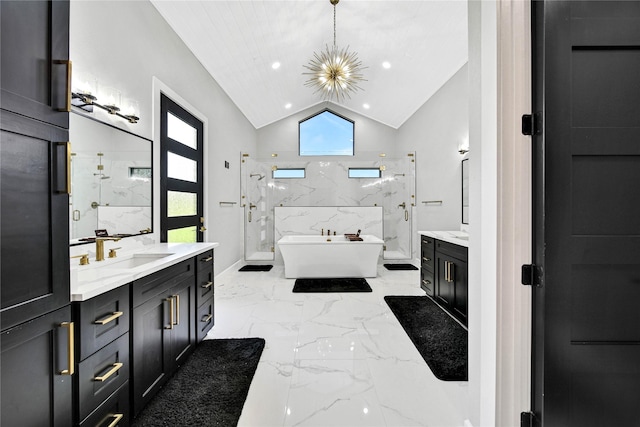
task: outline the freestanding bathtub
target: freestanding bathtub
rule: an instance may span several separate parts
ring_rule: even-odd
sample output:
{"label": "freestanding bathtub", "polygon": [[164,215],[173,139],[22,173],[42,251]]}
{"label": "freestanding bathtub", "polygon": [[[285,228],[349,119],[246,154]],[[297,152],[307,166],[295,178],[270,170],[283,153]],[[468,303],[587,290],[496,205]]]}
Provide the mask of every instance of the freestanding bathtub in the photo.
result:
{"label": "freestanding bathtub", "polygon": [[342,235],[332,236],[304,235],[289,235],[281,238],[277,243],[283,257],[286,278],[325,278],[348,277],[376,277],[378,259],[383,247],[384,241],[372,235],[361,235],[362,241],[350,241]]}

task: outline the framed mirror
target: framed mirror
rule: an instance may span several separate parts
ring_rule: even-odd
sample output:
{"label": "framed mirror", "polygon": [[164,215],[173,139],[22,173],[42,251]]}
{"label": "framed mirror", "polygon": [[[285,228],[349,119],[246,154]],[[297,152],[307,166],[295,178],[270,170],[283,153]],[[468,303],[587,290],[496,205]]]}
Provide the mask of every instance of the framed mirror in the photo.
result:
{"label": "framed mirror", "polygon": [[469,224],[469,176],[468,159],[464,159],[461,163],[462,177],[462,214],[462,224]]}
{"label": "framed mirror", "polygon": [[152,232],[152,141],[80,114],[70,114],[70,139],[72,144],[70,214],[70,245],[92,242],[98,233],[114,236],[125,237]]}

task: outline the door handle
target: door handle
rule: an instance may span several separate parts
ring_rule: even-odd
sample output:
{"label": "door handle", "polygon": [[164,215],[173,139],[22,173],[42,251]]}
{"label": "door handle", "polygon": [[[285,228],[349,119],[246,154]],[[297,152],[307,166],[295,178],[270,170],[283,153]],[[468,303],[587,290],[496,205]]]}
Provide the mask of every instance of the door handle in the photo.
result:
{"label": "door handle", "polygon": [[249,210],[248,215],[248,222],[252,222],[252,214],[251,210]]}
{"label": "door handle", "polygon": [[68,344],[67,350],[68,358],[68,369],[61,370],[60,373],[62,375],[73,375],[74,373],[75,362],[74,361],[74,322],[61,322],[60,326],[68,329],[68,340],[67,344]]}
{"label": "door handle", "polygon": [[164,329],[173,329],[174,323],[174,314],[173,297],[169,297],[164,300],[169,303],[170,307],[169,325],[164,327],[166,328]]}

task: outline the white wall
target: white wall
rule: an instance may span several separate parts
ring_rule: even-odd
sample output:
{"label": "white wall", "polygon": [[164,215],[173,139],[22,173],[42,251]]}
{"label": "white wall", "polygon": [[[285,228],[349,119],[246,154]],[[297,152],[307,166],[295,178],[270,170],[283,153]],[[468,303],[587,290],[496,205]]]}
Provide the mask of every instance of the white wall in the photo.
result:
{"label": "white wall", "polygon": [[331,102],[323,102],[315,106],[293,114],[288,117],[258,129],[257,152],[257,158],[267,158],[273,153],[290,152],[298,153],[298,122],[327,108],[354,121],[355,125],[355,157],[365,152],[380,152],[392,156],[400,155],[396,147],[397,130],[351,111]]}
{"label": "white wall", "polygon": [[[242,257],[242,211],[237,208],[220,208],[219,201],[238,201],[240,192],[239,152],[255,152],[257,136],[254,128],[173,31],[149,1],[73,1],[71,5],[71,22],[70,53],[73,64],[75,90],[80,82],[98,80],[98,97],[101,88],[114,87],[121,92],[123,100],[133,100],[138,102],[140,120],[138,124],[129,124],[123,120],[97,111],[95,117],[154,140],[155,159],[159,150],[159,138],[154,103],[161,88],[180,98],[195,115],[205,120],[205,178],[205,216],[207,231],[204,240],[220,242],[221,246],[216,251],[216,271],[222,271]],[[154,191],[154,230],[159,229],[159,193]],[[124,239],[120,243],[134,245],[134,240]],[[230,161],[230,169],[224,169],[224,160]]]}
{"label": "white wall", "polygon": [[[468,67],[466,64],[399,128],[397,141],[398,149],[402,151],[416,150],[416,200],[417,226],[418,230],[459,230],[461,222],[461,160],[466,157],[459,154],[458,150],[463,143],[468,143],[469,133],[468,109],[469,103]],[[423,204],[422,201],[435,201],[442,200],[442,204]]]}

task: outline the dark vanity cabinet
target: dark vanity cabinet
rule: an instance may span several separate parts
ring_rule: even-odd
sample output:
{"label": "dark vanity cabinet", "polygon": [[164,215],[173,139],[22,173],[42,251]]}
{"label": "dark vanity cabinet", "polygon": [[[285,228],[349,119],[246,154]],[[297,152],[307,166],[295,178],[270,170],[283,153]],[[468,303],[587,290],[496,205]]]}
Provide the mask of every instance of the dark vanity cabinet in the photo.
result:
{"label": "dark vanity cabinet", "polygon": [[214,274],[213,249],[196,257],[197,279],[196,293],[197,309],[196,319],[197,327],[197,341],[200,342],[214,325]]}
{"label": "dark vanity cabinet", "polygon": [[463,324],[467,326],[468,310],[468,248],[422,235],[422,251],[421,286],[424,291]]}
{"label": "dark vanity cabinet", "polygon": [[1,269],[0,310],[0,339],[1,393],[0,426],[68,426],[72,424],[73,341],[74,337],[69,294],[68,161],[69,157],[67,100],[70,94],[69,41],[69,1],[6,1],[2,0],[0,4],[0,260]]}
{"label": "dark vanity cabinet", "polygon": [[133,412],[134,416],[144,407],[171,375],[186,359],[196,346],[196,259],[192,258],[133,282],[132,287],[132,328],[131,332]]}
{"label": "dark vanity cabinet", "polygon": [[93,427],[97,425],[128,425],[130,418],[129,407],[130,345],[130,300],[129,285],[125,285],[85,301],[73,303],[74,321],[76,325],[76,351],[78,362],[75,378],[76,398],[75,410],[76,414],[76,425]]}

